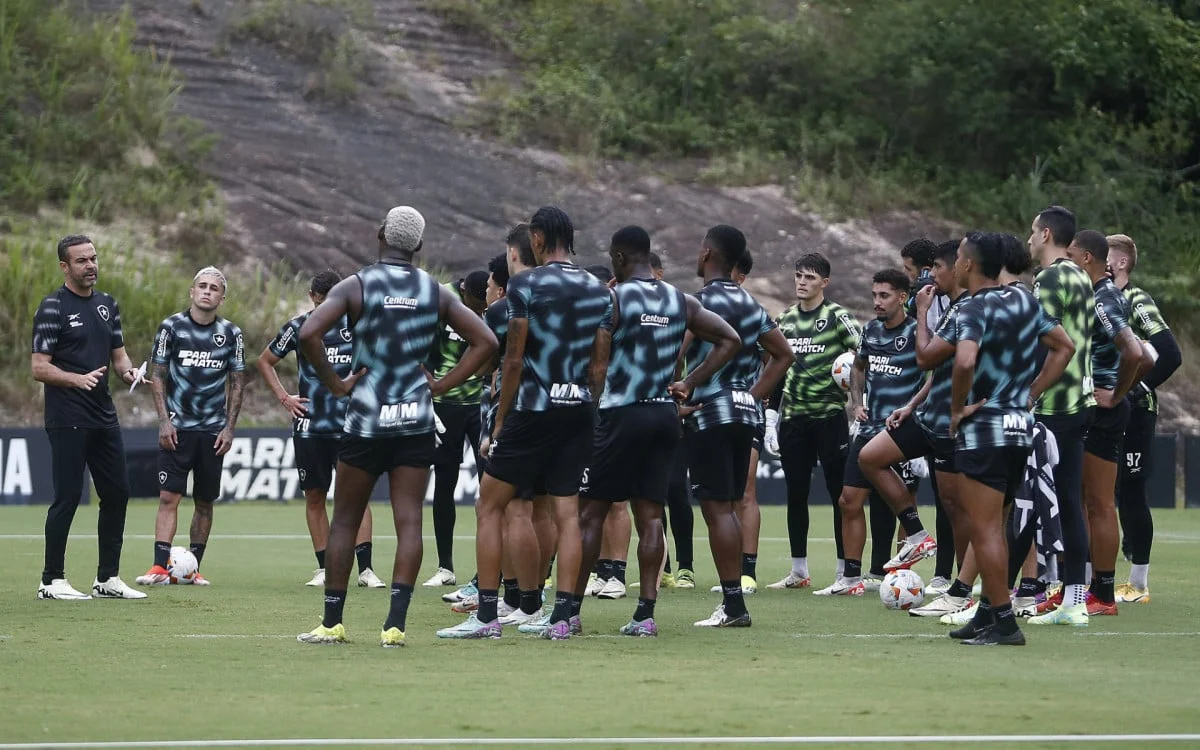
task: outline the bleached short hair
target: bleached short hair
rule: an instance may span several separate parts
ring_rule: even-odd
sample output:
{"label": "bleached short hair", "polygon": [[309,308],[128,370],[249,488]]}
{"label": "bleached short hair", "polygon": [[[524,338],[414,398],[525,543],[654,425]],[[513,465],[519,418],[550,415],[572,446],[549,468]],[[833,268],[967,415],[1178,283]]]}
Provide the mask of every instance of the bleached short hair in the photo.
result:
{"label": "bleached short hair", "polygon": [[421,213],[414,208],[407,206],[396,206],[389,211],[384,222],[383,232],[384,240],[389,247],[402,252],[414,252],[421,244],[426,223]]}
{"label": "bleached short hair", "polygon": [[220,269],[214,266],[206,266],[198,271],[193,278],[193,286],[202,276],[213,276],[219,279],[222,285],[222,290],[227,291],[227,282],[226,277]]}

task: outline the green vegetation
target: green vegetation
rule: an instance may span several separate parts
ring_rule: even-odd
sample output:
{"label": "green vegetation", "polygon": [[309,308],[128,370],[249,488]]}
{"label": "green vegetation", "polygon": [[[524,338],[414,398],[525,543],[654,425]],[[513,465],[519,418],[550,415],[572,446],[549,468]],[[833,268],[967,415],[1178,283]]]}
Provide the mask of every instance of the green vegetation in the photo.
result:
{"label": "green vegetation", "polygon": [[305,95],[342,103],[356,99],[359,85],[370,77],[373,57],[361,33],[373,25],[374,13],[371,3],[366,0],[251,0],[240,5],[232,20],[231,33],[235,39],[255,39],[274,45],[282,52],[298,60],[315,64],[317,70],[305,83]]}
{"label": "green vegetation", "polygon": [[[621,639],[615,632],[631,615],[635,600],[587,601],[582,612],[586,636],[555,644],[507,631],[499,642],[439,642],[433,631],[460,621],[438,597],[447,589],[417,589],[407,623],[408,647],[388,651],[377,646],[389,592],[352,587],[344,616],[350,643],[335,647],[303,646],[293,638],[320,621],[322,592],[302,586],[314,564],[300,502],[221,505],[203,567],[213,587],[152,587],[147,601],[38,602],[32,592],[40,570],[44,507],[0,507],[0,572],[0,594],[6,603],[1,645],[10,674],[39,676],[0,684],[8,742],[108,741],[265,738],[677,737],[1194,732],[1199,676],[1186,655],[1200,648],[1191,593],[1200,555],[1200,513],[1157,510],[1152,604],[1123,606],[1119,617],[1096,618],[1088,629],[1025,626],[1029,645],[1022,649],[969,649],[950,641],[942,624],[882,609],[876,596],[819,599],[806,591],[761,591],[748,599],[754,627],[740,630],[697,629],[690,623],[708,616],[719,599],[707,590],[716,580],[701,527],[696,528],[698,589],[662,591],[657,609],[658,639]],[[122,571],[126,582],[149,566],[156,502],[130,505]],[[784,508],[764,506],[759,583],[789,569]],[[69,543],[67,573],[77,587],[90,583],[96,552],[94,539],[80,536]],[[165,704],[152,721],[104,721],[112,709],[95,696],[118,693],[126,706]],[[375,570],[388,570],[395,545],[386,505],[376,505]],[[832,579],[834,550],[830,540],[813,540],[810,558],[816,584]],[[459,541],[455,549],[460,580],[473,570],[473,544]],[[95,504],[81,507],[73,528],[81,535],[95,530]],[[1094,688],[1119,692],[1120,710],[1098,710]],[[813,533],[829,533],[831,510],[813,508]],[[46,705],[69,706],[73,720],[46,723]],[[430,576],[437,564],[429,540],[419,579]],[[458,535],[473,534],[473,513],[460,513]],[[527,689],[478,690],[482,678]],[[917,566],[925,578],[932,575],[932,560]],[[637,581],[635,556],[627,580]],[[914,684],[914,668],[929,677]]]}
{"label": "green vegetation", "polygon": [[1009,2],[821,0],[791,4],[773,0],[643,0],[636,2],[581,3],[570,0],[482,0],[479,7],[452,1],[445,12],[455,24],[471,24],[509,46],[526,64],[524,84],[501,95],[491,123],[508,137],[547,139],[561,147],[597,154],[711,158],[707,177],[724,180],[794,179],[798,198],[855,212],[911,207],[1024,235],[1034,211],[1055,201],[1075,208],[1082,226],[1129,233],[1145,251],[1143,280],[1174,314],[1200,321],[1200,302],[1191,290],[1200,273],[1200,220],[1195,180],[1200,174],[1200,17],[1194,2],[1015,0]]}
{"label": "green vegetation", "polygon": [[215,197],[211,184],[199,171],[199,162],[213,142],[193,122],[173,112],[179,83],[169,67],[160,63],[153,52],[133,48],[134,23],[127,10],[116,17],[88,21],[56,0],[7,0],[0,4],[0,175],[0,207],[7,212],[33,212],[48,204],[62,207],[68,215],[106,221],[126,212],[149,218],[173,218],[177,212],[204,210]]}

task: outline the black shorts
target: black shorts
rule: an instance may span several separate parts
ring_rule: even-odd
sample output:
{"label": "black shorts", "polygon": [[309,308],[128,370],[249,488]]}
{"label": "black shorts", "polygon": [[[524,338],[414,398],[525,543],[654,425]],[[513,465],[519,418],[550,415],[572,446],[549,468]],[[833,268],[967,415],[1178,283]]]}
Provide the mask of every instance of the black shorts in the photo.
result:
{"label": "black shorts", "polygon": [[300,490],[318,489],[328,492],[332,484],[333,473],[337,463],[342,441],[340,435],[293,435],[293,441],[296,467],[298,471]]}
{"label": "black shorts", "polygon": [[1088,431],[1084,444],[1085,452],[1103,460],[1115,463],[1120,461],[1125,433],[1130,421],[1131,408],[1128,399],[1123,399],[1117,406],[1111,409],[1095,408],[1094,419]]}
{"label": "black shorts", "polygon": [[676,451],[682,436],[677,407],[671,403],[646,403],[629,405],[600,411],[595,432],[591,461],[581,478],[580,496],[586,499],[619,502],[634,499],[643,499],[665,505]]}
{"label": "black shorts", "polygon": [[1015,446],[1002,446],[997,447],[957,451],[956,463],[959,473],[1004,494],[1006,502],[1010,502],[1019,486],[1023,483],[1030,448]]}
{"label": "black shorts", "polygon": [[553,497],[570,497],[578,494],[581,476],[591,457],[594,426],[594,414],[591,405],[552,409],[540,412],[516,411],[509,414],[493,447],[487,470],[490,475],[518,488],[540,488]]}
{"label": "black shorts", "polygon": [[216,454],[216,433],[178,430],[176,450],[170,451],[160,448],[158,456],[158,479],[161,490],[181,495],[186,493],[188,474],[192,474],[192,499],[202,502],[213,502],[219,498],[224,457]]}
{"label": "black shorts", "polygon": [[702,430],[687,429],[685,438],[692,491],[694,496],[701,501],[710,500],[729,502],[740,501],[744,495],[748,479],[750,453],[755,431],[755,426],[739,423],[712,425]]}
{"label": "black shorts", "polygon": [[462,464],[464,449],[464,441],[469,438],[473,447],[478,445],[482,427],[480,404],[435,403],[433,409],[445,428],[445,432],[440,436],[441,444],[435,448],[433,464],[440,466],[452,466],[457,467]]}
{"label": "black shorts", "polygon": [[752,448],[760,457],[762,454],[765,441],[765,434],[766,428],[765,419],[760,419],[755,431],[754,437],[752,443]]}
{"label": "black shorts", "polygon": [[925,456],[929,461],[931,470],[946,473],[957,473],[954,442],[951,438],[937,436],[927,430],[916,419],[909,417],[896,428],[889,429],[888,433],[907,460]]}
{"label": "black shorts", "polygon": [[375,437],[365,437],[346,434],[340,442],[339,461],[377,477],[399,467],[427,468],[432,464],[434,448],[434,432],[407,435],[390,435]]}
{"label": "black shorts", "polygon": [[[859,464],[859,456],[862,448],[876,436],[870,438],[856,437],[851,442],[846,461],[843,482],[843,487],[862,489],[874,489],[862,471]],[[909,491],[913,492],[919,487],[920,479],[908,469],[907,462],[903,462],[893,467]]]}

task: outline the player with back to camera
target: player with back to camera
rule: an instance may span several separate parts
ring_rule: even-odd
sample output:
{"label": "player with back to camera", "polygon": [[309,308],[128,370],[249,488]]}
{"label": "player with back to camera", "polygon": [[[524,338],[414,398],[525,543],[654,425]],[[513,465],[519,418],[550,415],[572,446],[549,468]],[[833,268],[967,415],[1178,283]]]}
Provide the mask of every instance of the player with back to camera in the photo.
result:
{"label": "player with back to camera", "polygon": [[[202,563],[213,522],[214,503],[220,496],[223,459],[232,446],[233,434],[242,408],[245,377],[244,339],[240,328],[217,314],[226,296],[227,282],[224,273],[210,265],[196,273],[191,287],[189,308],[164,320],[158,330],[152,355],[155,406],[160,423],[158,469],[160,491],[151,568],[136,581],[144,585],[169,584],[168,563],[177,526],[178,509],[190,473],[192,477],[192,498],[194,503],[189,546],[198,564]],[[209,585],[209,581],[197,571],[192,581],[195,585]]]}
{"label": "player with back to camera", "polygon": [[[288,321],[262,352],[257,360],[257,368],[275,397],[293,418],[293,441],[296,466],[306,505],[306,521],[318,566],[306,586],[323,588],[325,584],[325,561],[329,530],[327,503],[342,438],[347,400],[337,398],[321,384],[312,366],[299,349],[299,333],[311,310]],[[353,329],[345,319],[325,333],[323,341],[327,356],[339,378],[349,377],[353,350]],[[355,550],[359,569],[358,585],[375,588],[386,587],[372,569],[372,514],[368,506],[358,533]],[[314,309],[322,303],[329,292],[342,278],[336,271],[326,270],[315,275],[310,282],[309,299]],[[298,394],[290,395],[281,382],[275,368],[291,352],[296,354],[298,374]]]}
{"label": "player with back to camera", "polygon": [[[298,635],[299,642],[313,644],[341,643],[346,639],[343,617],[355,538],[377,479],[386,473],[397,538],[389,608],[380,637],[382,647],[404,646],[406,619],[422,557],[422,507],[435,445],[433,398],[466,381],[496,352],[496,339],[480,318],[432,277],[411,263],[422,247],[425,219],[415,208],[401,206],[391,209],[377,232],[379,260],[334,286],[323,303],[314,310],[300,329],[301,349],[321,381],[335,396],[349,399],[337,471],[333,517],[326,558],[327,566],[323,621],[312,631]],[[442,322],[447,322],[468,344],[457,365],[441,379],[434,380],[422,366]],[[323,340],[325,333],[347,318],[354,331],[352,375],[340,379],[327,358]]]}

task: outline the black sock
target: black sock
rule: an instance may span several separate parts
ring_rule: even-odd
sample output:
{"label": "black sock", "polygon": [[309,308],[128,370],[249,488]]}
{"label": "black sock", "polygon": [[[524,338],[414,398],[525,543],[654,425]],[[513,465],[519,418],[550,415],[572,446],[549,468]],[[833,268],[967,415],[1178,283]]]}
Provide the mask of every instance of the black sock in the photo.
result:
{"label": "black sock", "polygon": [[1006,635],[1010,635],[1017,632],[1018,628],[1011,602],[994,608],[992,612],[997,630],[1002,634]]}
{"label": "black sock", "polygon": [[746,609],[744,599],[739,580],[721,581],[722,592],[723,596],[723,603],[726,613],[729,617],[734,618],[746,613]]}
{"label": "black sock", "polygon": [[326,588],[325,591],[323,627],[330,628],[341,623],[347,594],[346,590],[335,590]]}
{"label": "black sock", "polygon": [[372,542],[365,542],[355,546],[355,553],[360,573],[365,570],[373,569],[372,560],[372,551],[373,547]]}
{"label": "black sock", "polygon": [[613,560],[611,563],[611,574],[610,578],[616,578],[620,583],[625,584],[627,561]]}
{"label": "black sock", "polygon": [[325,570],[325,565],[326,549],[321,549],[323,550],[315,551],[315,554],[319,569]]}
{"label": "black sock", "polygon": [[971,593],[971,587],[961,581],[962,580],[955,579],[947,591],[948,596],[959,598],[969,597]]}
{"label": "black sock", "polygon": [[756,573],[757,553],[753,554],[742,554],[742,560],[741,575],[756,579]]}
{"label": "black sock", "polygon": [[1099,600],[1106,603],[1110,603],[1114,602],[1115,592],[1114,593],[1115,575],[1115,571],[1097,571],[1095,574],[1095,580],[1092,586],[1092,592]]}
{"label": "black sock", "polygon": [[853,578],[860,578],[862,574],[862,565],[861,560],[846,559],[844,562],[843,577],[848,579]]}
{"label": "black sock", "polygon": [[980,596],[979,606],[972,621],[977,630],[989,626],[993,623],[993,614],[991,604],[987,597]]}
{"label": "black sock", "polygon": [[1032,578],[1022,577],[1018,588],[1017,595],[1019,597],[1035,597],[1037,593],[1037,578]]}
{"label": "black sock", "polygon": [[898,518],[905,532],[906,536],[911,536],[924,530],[917,510],[915,506],[910,506],[898,514]]}
{"label": "black sock", "polygon": [[488,624],[498,619],[498,590],[494,588],[492,589],[479,589],[479,605],[477,613],[477,618],[481,623]]}
{"label": "black sock", "polygon": [[550,623],[555,623],[569,620],[571,613],[574,600],[574,594],[566,592],[556,592],[554,608],[551,614]]}
{"label": "black sock", "polygon": [[413,586],[401,583],[392,583],[389,612],[383,628],[385,631],[393,627],[405,631],[407,613],[413,594]]}
{"label": "black sock", "polygon": [[595,567],[594,570],[599,580],[606,581],[612,576],[612,560],[604,559],[599,559]]}
{"label": "black sock", "polygon": [[1047,589],[1047,586],[1045,581],[1039,578],[1038,579],[1034,579],[1036,583],[1035,586],[1035,594],[1040,595],[1045,593]]}
{"label": "black sock", "polygon": [[532,590],[519,592],[519,607],[522,612],[526,614],[534,614],[541,606],[540,589],[534,589]]}
{"label": "black sock", "polygon": [[581,607],[585,597],[584,595],[572,594],[571,616],[579,616],[581,612]]}
{"label": "black sock", "polygon": [[166,568],[169,562],[171,546],[171,542],[166,542],[154,541],[154,565],[159,567]]}
{"label": "black sock", "polygon": [[198,567],[202,561],[206,548],[206,543],[192,543],[189,550],[193,553],[197,560]]}
{"label": "black sock", "polygon": [[504,588],[503,600],[506,605],[515,609],[521,604],[521,593],[518,586],[518,580],[515,578],[501,580]]}
{"label": "black sock", "polygon": [[650,599],[639,598],[632,620],[641,621],[653,618],[656,600]]}

